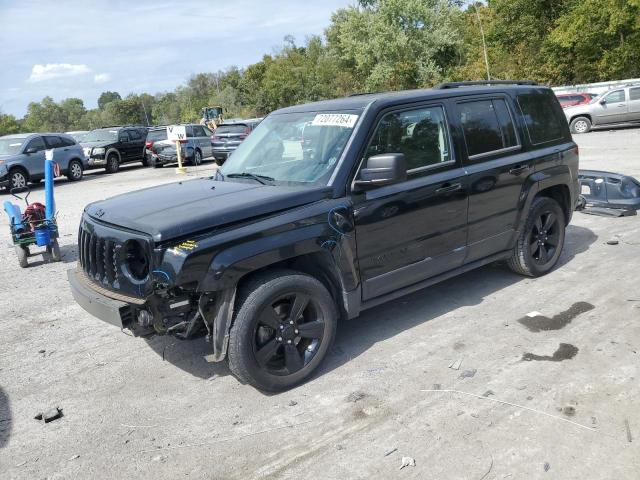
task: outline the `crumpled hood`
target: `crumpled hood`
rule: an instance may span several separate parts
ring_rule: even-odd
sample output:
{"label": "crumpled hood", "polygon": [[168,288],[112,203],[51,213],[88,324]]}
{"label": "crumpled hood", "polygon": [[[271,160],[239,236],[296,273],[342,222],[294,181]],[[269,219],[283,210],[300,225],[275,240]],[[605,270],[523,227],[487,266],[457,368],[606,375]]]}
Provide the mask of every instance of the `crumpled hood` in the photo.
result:
{"label": "crumpled hood", "polygon": [[156,243],[206,231],[223,225],[259,217],[268,214],[318,201],[327,197],[329,189],[323,186],[319,187],[308,186],[298,187],[262,185],[248,182],[215,181],[209,177],[195,180],[178,182],[127,193],[90,204],[84,209],[86,213],[99,221],[151,235]]}

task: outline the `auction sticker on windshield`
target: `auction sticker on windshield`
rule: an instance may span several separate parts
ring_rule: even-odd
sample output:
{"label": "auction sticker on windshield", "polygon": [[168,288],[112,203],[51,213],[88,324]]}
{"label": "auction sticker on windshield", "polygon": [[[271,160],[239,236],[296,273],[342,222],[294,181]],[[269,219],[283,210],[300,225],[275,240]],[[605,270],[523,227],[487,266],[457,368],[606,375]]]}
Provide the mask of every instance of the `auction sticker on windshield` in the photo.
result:
{"label": "auction sticker on windshield", "polygon": [[353,128],[358,118],[358,115],[348,114],[328,113],[330,114],[317,114],[313,120],[312,125],[317,126],[338,126],[342,127]]}

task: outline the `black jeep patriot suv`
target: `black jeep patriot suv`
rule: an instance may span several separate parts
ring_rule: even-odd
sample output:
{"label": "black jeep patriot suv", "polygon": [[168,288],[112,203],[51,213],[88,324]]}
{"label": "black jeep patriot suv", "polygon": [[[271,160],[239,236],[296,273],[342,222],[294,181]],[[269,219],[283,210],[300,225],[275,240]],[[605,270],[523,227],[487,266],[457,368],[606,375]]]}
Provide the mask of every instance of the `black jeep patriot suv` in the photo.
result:
{"label": "black jeep patriot suv", "polygon": [[578,152],[560,106],[551,90],[530,82],[448,83],[433,89],[362,95],[286,108],[270,114],[212,177],[158,186],[87,205],[79,229],[79,266],[68,273],[75,300],[94,316],[140,335],[155,333],[189,338],[201,331],[213,348],[209,360],[226,361],[237,378],[266,391],[282,391],[308,378],[324,358],[335,336],[337,322],[359,316],[359,312],[491,262],[504,259],[518,273],[535,277],[549,272],[558,261],[578,194]]}

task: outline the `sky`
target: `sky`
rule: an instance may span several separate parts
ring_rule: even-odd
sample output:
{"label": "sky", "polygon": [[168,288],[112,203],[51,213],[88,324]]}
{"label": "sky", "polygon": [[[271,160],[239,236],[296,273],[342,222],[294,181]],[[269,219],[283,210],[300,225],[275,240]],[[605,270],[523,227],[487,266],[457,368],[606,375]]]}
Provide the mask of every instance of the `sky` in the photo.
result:
{"label": "sky", "polygon": [[329,24],[332,11],[353,4],[353,0],[183,0],[172,2],[145,0],[0,0],[0,112],[23,117],[30,101],[39,101],[47,95],[58,101],[70,97],[82,98],[87,108],[95,108],[99,94],[107,90],[119,92],[123,97],[130,93],[170,91],[186,81],[192,74],[222,70],[232,65],[243,67],[260,60],[264,54],[271,53],[282,45],[285,35],[293,35],[298,43],[303,43],[306,37],[322,33]]}

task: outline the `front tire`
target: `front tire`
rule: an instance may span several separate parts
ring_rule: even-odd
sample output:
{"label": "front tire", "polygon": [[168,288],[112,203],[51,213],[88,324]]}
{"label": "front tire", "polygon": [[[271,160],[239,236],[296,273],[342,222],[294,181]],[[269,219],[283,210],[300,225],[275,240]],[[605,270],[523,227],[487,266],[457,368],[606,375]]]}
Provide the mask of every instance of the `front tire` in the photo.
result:
{"label": "front tire", "polygon": [[23,188],[27,186],[28,179],[28,175],[20,168],[13,168],[9,173],[9,190],[16,188]]}
{"label": "front tire", "polygon": [[241,381],[264,391],[276,392],[286,390],[308,379],[324,358],[335,337],[338,313],[334,300],[321,282],[309,275],[287,270],[275,270],[255,277],[242,288],[237,299],[237,312],[230,333],[228,360],[230,370]]}
{"label": "front tire", "polygon": [[571,133],[576,134],[588,133],[592,129],[592,124],[589,118],[585,117],[577,117],[571,121],[570,126]]}
{"label": "front tire", "polygon": [[523,275],[535,277],[544,275],[553,269],[561,254],[565,237],[565,218],[564,213],[557,201],[548,197],[536,197],[533,202],[524,225],[520,232],[511,257],[508,261],[509,267],[515,272]]}
{"label": "front tire", "polygon": [[106,173],[115,173],[119,170],[120,164],[119,158],[118,157],[115,153],[111,153],[107,158],[107,162],[105,168]]}
{"label": "front tire", "polygon": [[83,175],[83,168],[81,162],[77,160],[70,161],[68,166],[66,175],[69,181],[78,181],[82,179]]}
{"label": "front tire", "polygon": [[27,268],[28,266],[28,260],[29,252],[28,248],[21,245],[16,245],[15,248],[16,253],[18,258],[19,266],[22,268]]}

